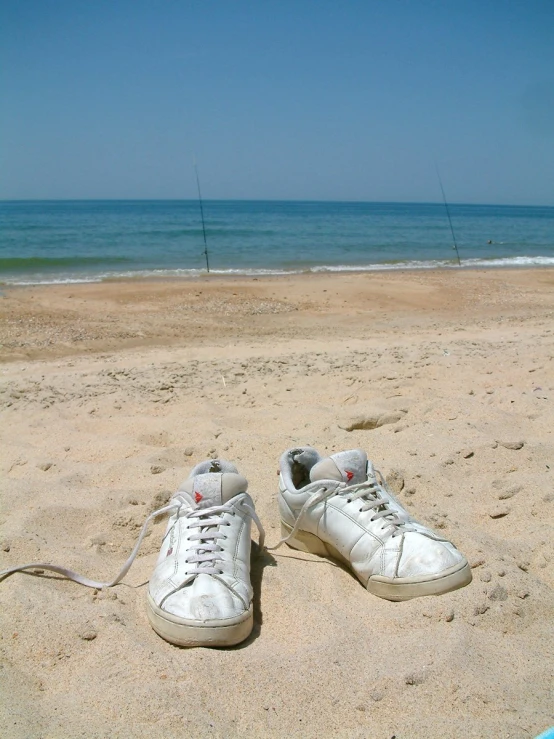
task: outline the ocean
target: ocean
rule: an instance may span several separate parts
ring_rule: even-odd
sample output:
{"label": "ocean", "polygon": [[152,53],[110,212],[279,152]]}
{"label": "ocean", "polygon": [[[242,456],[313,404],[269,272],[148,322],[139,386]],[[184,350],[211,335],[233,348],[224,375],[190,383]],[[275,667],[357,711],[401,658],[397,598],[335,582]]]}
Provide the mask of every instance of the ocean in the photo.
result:
{"label": "ocean", "polygon": [[[258,275],[329,271],[449,268],[458,264],[444,204],[270,201],[203,201],[210,271],[216,274]],[[206,272],[202,223],[198,201],[0,201],[0,284],[22,285],[52,283],[92,282],[121,278],[168,277],[192,277]],[[464,267],[499,267],[554,266],[554,207],[503,206],[451,204],[449,208],[461,262]]]}

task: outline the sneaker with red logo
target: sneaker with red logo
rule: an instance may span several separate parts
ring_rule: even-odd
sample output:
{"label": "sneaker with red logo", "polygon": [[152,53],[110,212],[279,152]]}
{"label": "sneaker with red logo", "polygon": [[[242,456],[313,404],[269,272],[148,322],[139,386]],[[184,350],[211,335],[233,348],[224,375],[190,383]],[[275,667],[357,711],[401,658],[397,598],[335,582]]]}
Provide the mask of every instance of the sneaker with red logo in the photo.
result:
{"label": "sneaker with red logo", "polygon": [[426,595],[439,595],[462,587],[471,582],[472,576],[467,560],[453,544],[412,518],[387,488],[381,475],[374,469],[365,452],[358,449],[337,453],[325,459],[312,447],[301,447],[288,450],[282,455],[280,463],[279,504],[283,537],[277,546],[286,543],[293,548],[336,559],[347,565],[370,592],[387,600],[400,601]]}
{"label": "sneaker with red logo", "polygon": [[171,513],[156,566],[149,582],[147,607],[148,617],[154,630],[167,641],[180,646],[231,646],[248,638],[253,628],[252,591],[250,576],[251,520],[257,524],[260,536],[260,550],[263,546],[263,529],[255,512],[253,500],[246,492],[248,483],[231,463],[220,460],[208,460],[195,467],[168,504]]}

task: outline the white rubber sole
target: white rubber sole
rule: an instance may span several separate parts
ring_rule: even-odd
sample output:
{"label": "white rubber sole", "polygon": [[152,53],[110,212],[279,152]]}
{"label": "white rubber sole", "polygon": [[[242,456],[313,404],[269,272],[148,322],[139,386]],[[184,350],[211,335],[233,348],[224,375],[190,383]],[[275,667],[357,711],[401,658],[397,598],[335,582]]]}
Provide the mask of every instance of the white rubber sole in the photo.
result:
{"label": "white rubber sole", "polygon": [[[467,562],[464,558],[459,564],[434,576],[406,578],[389,578],[376,575],[371,577],[367,582],[361,581],[369,592],[379,597],[392,601],[402,601],[423,596],[444,594],[468,585],[472,579],[472,572]],[[331,545],[322,541],[319,537],[304,531],[297,531],[294,536],[286,542],[291,547],[298,550],[337,560],[345,565],[357,576],[352,567],[351,563]],[[282,520],[281,525],[282,536],[287,537],[293,529]]]}
{"label": "white rubber sole", "polygon": [[253,608],[251,604],[248,611],[235,618],[224,620],[201,622],[172,616],[158,607],[148,593],[147,598],[147,616],[154,631],[165,640],[175,645],[187,647],[220,647],[237,645],[249,637],[253,627]]}

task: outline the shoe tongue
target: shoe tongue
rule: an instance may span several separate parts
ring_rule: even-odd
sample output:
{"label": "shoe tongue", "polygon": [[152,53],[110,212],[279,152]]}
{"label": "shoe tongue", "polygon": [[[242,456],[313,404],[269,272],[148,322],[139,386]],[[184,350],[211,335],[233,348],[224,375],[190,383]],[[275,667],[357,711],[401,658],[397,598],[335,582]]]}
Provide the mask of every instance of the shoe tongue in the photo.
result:
{"label": "shoe tongue", "polygon": [[185,480],[179,488],[179,492],[185,494],[193,508],[206,508],[223,505],[240,493],[246,492],[248,485],[247,480],[240,474],[228,472],[229,473],[210,473],[200,474]]}
{"label": "shoe tongue", "polygon": [[336,453],[329,457],[325,458],[311,468],[310,475],[311,482],[323,480],[335,480],[349,484],[358,484],[366,481],[368,469],[368,462],[366,453],[363,450],[357,449]]}

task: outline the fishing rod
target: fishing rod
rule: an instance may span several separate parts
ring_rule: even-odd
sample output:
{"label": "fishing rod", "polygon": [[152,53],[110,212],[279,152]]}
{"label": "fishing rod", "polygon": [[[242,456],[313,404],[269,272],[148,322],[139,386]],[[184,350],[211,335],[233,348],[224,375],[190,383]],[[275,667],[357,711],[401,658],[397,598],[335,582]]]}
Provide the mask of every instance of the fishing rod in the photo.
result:
{"label": "fishing rod", "polygon": [[452,235],[454,244],[453,248],[455,249],[458,262],[458,265],[461,266],[461,262],[457,245],[454,231],[449,209],[443,185],[438,168],[436,166],[436,170],[440,186],[442,192],[443,200],[445,207]]}
{"label": "fishing rod", "polygon": [[209,259],[206,233],[202,199],[197,165],[195,160],[192,161],[194,166],[196,177],[197,185],[199,201],[201,216],[203,233],[204,247],[204,252],[206,263],[206,268],[208,273],[210,272],[209,263]]}

